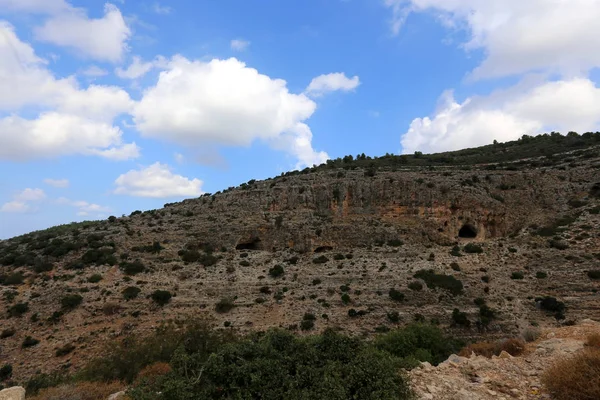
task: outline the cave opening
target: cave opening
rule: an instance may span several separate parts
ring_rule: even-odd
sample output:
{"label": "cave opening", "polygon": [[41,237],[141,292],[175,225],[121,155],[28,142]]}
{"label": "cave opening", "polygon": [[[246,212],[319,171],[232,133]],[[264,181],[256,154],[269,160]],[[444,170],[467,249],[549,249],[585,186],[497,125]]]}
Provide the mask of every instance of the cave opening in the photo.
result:
{"label": "cave opening", "polygon": [[236,246],[236,250],[260,250],[262,249],[261,240],[258,238],[253,238],[252,240],[238,243]]}
{"label": "cave opening", "polygon": [[459,237],[461,238],[465,238],[469,239],[476,238],[478,233],[476,228],[472,225],[468,224],[466,224],[460,229],[459,233]]}

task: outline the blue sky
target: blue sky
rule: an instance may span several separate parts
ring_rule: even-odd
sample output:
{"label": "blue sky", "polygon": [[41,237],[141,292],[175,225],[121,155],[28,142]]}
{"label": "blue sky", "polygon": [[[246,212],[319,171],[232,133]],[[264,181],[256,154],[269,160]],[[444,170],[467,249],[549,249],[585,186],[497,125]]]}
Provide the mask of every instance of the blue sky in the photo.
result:
{"label": "blue sky", "polygon": [[485,144],[553,130],[596,131],[600,124],[600,51],[600,0],[489,0],[290,0],[152,1],[0,0],[0,239],[62,223],[120,215],[211,192],[349,154],[436,152]]}

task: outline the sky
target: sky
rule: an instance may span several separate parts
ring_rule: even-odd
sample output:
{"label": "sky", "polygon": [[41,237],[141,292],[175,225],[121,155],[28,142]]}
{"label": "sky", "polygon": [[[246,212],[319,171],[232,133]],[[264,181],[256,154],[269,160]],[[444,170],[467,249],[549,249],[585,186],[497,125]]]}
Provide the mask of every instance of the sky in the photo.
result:
{"label": "sky", "polygon": [[166,203],[216,192],[253,179],[263,179],[350,154],[380,155],[455,150],[552,131],[600,131],[600,0],[159,0],[85,0],[0,0],[0,240],[62,223],[127,215],[133,211],[160,208]]}

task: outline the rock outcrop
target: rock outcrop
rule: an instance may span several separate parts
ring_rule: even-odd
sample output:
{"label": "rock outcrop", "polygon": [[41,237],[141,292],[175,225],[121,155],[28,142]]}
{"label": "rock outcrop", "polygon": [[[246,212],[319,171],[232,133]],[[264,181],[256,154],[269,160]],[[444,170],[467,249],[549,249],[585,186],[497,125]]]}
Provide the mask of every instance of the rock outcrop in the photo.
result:
{"label": "rock outcrop", "polygon": [[3,389],[5,390],[0,390],[0,400],[25,400],[25,396],[26,392],[24,388],[22,387],[11,387],[13,388]]}

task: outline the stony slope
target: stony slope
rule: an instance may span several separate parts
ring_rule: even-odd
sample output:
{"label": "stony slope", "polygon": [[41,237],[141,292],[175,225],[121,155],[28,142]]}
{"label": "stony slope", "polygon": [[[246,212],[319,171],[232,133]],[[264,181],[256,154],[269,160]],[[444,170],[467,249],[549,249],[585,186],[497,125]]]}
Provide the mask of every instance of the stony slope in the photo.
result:
{"label": "stony slope", "polygon": [[[432,320],[467,338],[483,335],[502,337],[515,334],[528,325],[555,325],[554,314],[540,310],[536,297],[553,296],[566,305],[565,319],[600,318],[596,275],[587,272],[600,270],[600,189],[598,149],[589,146],[574,152],[512,163],[451,166],[376,165],[321,168],[259,182],[251,182],[226,192],[168,205],[161,209],[103,221],[59,227],[0,242],[0,307],[8,311],[0,316],[0,330],[8,333],[0,342],[0,364],[12,363],[16,379],[59,369],[72,372],[100,351],[104,341],[129,333],[140,333],[167,319],[212,318],[216,325],[242,331],[280,326],[297,330],[306,311],[317,315],[316,330],[334,326],[365,336],[416,319]],[[158,305],[150,296],[157,290],[167,291],[173,296],[165,306]],[[466,313],[470,326],[458,326],[452,316],[454,308]],[[495,314],[485,320],[475,299],[482,298]],[[39,340],[39,344],[22,349],[26,336]],[[468,243],[478,244],[481,253],[465,252]],[[136,298],[124,299],[123,290],[130,287],[129,293],[140,291]],[[279,265],[284,273],[276,278],[268,272]]]}
{"label": "stony slope", "polygon": [[426,364],[409,372],[419,400],[475,400],[496,399],[500,400],[515,399],[529,400],[549,398],[540,379],[546,369],[554,363],[571,356],[582,350],[589,335],[600,333],[600,323],[590,320],[584,320],[578,325],[545,330],[537,341],[527,344],[524,354],[517,357],[504,353],[499,357],[494,356],[490,359],[480,356],[461,357],[454,355],[436,367]]}

